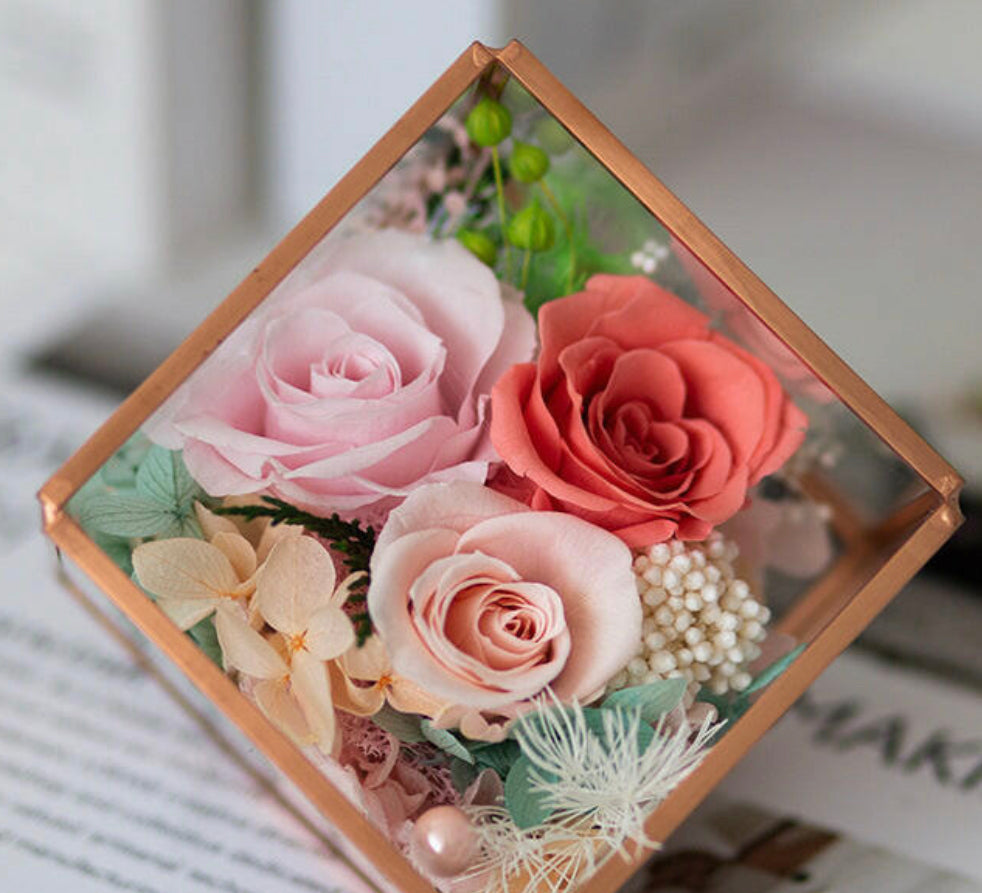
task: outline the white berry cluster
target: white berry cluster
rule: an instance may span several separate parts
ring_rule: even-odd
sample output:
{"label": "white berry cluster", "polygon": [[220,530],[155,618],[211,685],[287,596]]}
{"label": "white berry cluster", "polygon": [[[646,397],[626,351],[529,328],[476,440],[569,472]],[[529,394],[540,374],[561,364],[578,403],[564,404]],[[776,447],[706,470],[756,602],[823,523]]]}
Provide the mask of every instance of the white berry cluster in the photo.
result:
{"label": "white berry cluster", "polygon": [[670,256],[670,251],[668,247],[660,244],[654,240],[647,240],[640,249],[632,253],[629,259],[633,267],[648,275],[652,275],[657,270],[658,266]]}
{"label": "white berry cluster", "polygon": [[687,544],[676,540],[658,544],[636,553],[634,564],[635,577],[644,612],[641,647],[624,669],[608,683],[609,691],[682,675],[689,683],[684,704],[688,707],[702,685],[719,694],[747,689],[752,679],[745,666],[760,654],[759,644],[765,636],[770,610],[752,596],[749,585],[735,575],[734,564],[739,548],[716,531],[704,542]]}

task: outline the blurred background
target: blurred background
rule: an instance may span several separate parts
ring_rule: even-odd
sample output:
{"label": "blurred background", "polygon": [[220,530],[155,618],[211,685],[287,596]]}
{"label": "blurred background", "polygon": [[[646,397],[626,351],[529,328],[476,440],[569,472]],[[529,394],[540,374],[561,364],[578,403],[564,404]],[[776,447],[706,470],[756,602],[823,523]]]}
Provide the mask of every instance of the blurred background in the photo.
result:
{"label": "blurred background", "polygon": [[[982,17],[980,0],[576,0],[413,0],[85,0],[0,0],[0,399],[16,394],[41,408],[51,395],[50,413],[63,413],[66,385],[118,400],[162,360],[475,38],[498,46],[517,36],[832,347],[926,435],[967,478],[966,523],[957,537],[864,635],[865,646],[961,684],[982,687],[982,583],[979,493],[982,483]],[[7,468],[30,441],[0,410],[0,459]],[[10,542],[35,525],[36,511],[24,500],[26,515],[7,525]]]}

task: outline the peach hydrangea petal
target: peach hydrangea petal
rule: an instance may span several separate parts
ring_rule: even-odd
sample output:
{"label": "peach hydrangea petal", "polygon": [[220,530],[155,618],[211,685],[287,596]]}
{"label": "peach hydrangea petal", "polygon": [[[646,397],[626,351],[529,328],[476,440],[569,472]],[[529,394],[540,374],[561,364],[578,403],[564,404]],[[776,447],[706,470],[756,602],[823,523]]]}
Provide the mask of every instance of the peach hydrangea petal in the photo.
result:
{"label": "peach hydrangea petal", "polygon": [[330,682],[325,663],[308,652],[301,650],[292,657],[290,680],[291,690],[297,701],[319,747],[326,753],[331,753],[339,743],[335,739],[336,720],[331,693]]}
{"label": "peach hydrangea petal", "polygon": [[382,687],[375,685],[358,685],[353,678],[346,674],[335,660],[327,665],[331,681],[332,699],[338,709],[357,716],[371,716],[380,710],[386,702],[386,694]]}
{"label": "peach hydrangea petal", "polygon": [[169,619],[182,630],[186,631],[211,614],[220,603],[220,599],[163,599],[158,602],[158,606]]}
{"label": "peach hydrangea petal", "polygon": [[218,531],[211,539],[211,544],[220,550],[229,560],[239,580],[246,580],[256,572],[257,566],[256,552],[244,537],[237,532]]}
{"label": "peach hydrangea petal", "polygon": [[234,591],[240,582],[231,563],[224,553],[210,543],[191,538],[174,538],[141,544],[133,552],[134,570],[141,585],[157,596],[176,599],[211,599],[228,595]]}
{"label": "peach hydrangea petal", "polygon": [[263,713],[281,730],[300,746],[307,746],[315,743],[315,737],[300,706],[290,690],[288,683],[283,679],[270,679],[257,681],[251,690],[252,694]]}
{"label": "peach hydrangea petal", "polygon": [[216,631],[226,665],[258,679],[274,680],[287,676],[290,670],[284,660],[259,632],[252,628],[241,614],[232,610],[216,611],[215,624]]}
{"label": "peach hydrangea petal", "polygon": [[355,634],[351,620],[338,606],[326,605],[316,610],[310,615],[306,625],[304,640],[305,650],[318,659],[326,661],[340,656],[355,644]]}
{"label": "peach hydrangea petal", "polygon": [[284,540],[274,547],[257,578],[255,605],[259,612],[274,629],[287,634],[299,633],[306,629],[312,614],[322,605],[328,603],[335,587],[336,575],[334,563],[326,549],[311,537],[293,537]]}

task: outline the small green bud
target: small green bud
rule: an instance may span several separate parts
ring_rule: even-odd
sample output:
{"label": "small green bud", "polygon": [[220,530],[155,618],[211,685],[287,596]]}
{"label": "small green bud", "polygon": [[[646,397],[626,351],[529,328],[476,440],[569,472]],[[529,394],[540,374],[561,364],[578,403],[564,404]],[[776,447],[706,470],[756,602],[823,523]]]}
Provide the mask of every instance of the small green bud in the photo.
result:
{"label": "small green bud", "polygon": [[512,217],[507,226],[506,234],[510,243],[521,249],[530,250],[534,252],[545,251],[553,246],[555,239],[555,229],[553,221],[546,211],[540,206],[537,200],[533,201]]}
{"label": "small green bud", "polygon": [[512,175],[519,181],[523,183],[534,183],[542,179],[548,171],[550,164],[548,155],[541,149],[533,145],[516,141],[513,148],[509,164]]}
{"label": "small green bud", "polygon": [[461,229],[455,234],[458,241],[481,261],[490,267],[494,267],[497,257],[497,247],[493,239],[483,232],[467,229]]}
{"label": "small green bud", "polygon": [[506,139],[511,133],[512,117],[507,108],[497,101],[485,97],[474,107],[468,115],[465,124],[468,135],[473,142],[482,147],[491,147],[496,146]]}
{"label": "small green bud", "polygon": [[562,155],[572,147],[573,139],[565,128],[555,119],[551,117],[541,118],[535,127],[535,137],[542,147],[550,154],[557,157]]}

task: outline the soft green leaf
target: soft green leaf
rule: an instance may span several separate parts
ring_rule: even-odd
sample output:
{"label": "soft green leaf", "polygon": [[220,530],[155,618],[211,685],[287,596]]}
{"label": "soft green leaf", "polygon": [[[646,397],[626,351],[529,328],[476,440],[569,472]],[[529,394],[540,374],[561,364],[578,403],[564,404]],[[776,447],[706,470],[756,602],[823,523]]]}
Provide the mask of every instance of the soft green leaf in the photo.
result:
{"label": "soft green leaf", "polygon": [[681,701],[686,688],[686,681],[682,677],[677,677],[622,689],[613,693],[604,700],[601,709],[616,707],[639,710],[645,722],[654,723],[664,714],[674,709]]}
{"label": "soft green leaf", "polygon": [[[153,536],[172,529],[175,522],[175,515],[157,502],[139,494],[117,492],[90,496],[84,500],[79,509],[78,518],[80,525],[87,531],[92,530],[119,537],[130,538]],[[179,534],[169,533],[167,535],[174,536]]]}
{"label": "soft green leaf", "polygon": [[421,717],[397,711],[386,703],[382,708],[371,717],[372,722],[397,738],[400,742],[408,744],[418,743],[428,740],[424,734],[421,725]]}
{"label": "soft green leaf", "polygon": [[474,764],[475,759],[459,739],[448,730],[435,728],[429,720],[423,720],[420,725],[421,730],[426,740],[442,750],[470,764]]}
{"label": "soft green leaf", "polygon": [[521,756],[521,750],[517,742],[513,740],[506,740],[496,743],[482,743],[477,746],[470,746],[469,749],[478,767],[493,769],[500,777],[505,778],[516,760]]}
{"label": "soft green leaf", "polygon": [[766,687],[778,678],[805,649],[805,644],[801,644],[794,649],[766,667],[761,673],[756,676],[750,686],[745,690],[744,694],[749,695]]}
{"label": "soft green leaf", "polygon": [[113,487],[133,488],[140,465],[151,446],[149,439],[141,433],[136,433],[101,467],[99,475],[104,483]]}
{"label": "soft green leaf", "polygon": [[527,756],[523,755],[514,763],[505,780],[504,787],[505,805],[512,819],[519,829],[527,829],[544,823],[554,811],[544,805],[545,792],[533,788],[530,775],[532,764]]}
{"label": "soft green leaf", "polygon": [[452,757],[450,758],[450,767],[451,779],[455,789],[460,795],[463,795],[472,782],[476,779],[478,773],[475,767],[462,760]]}
{"label": "soft green leaf", "polygon": [[193,499],[199,494],[199,488],[188,472],[179,453],[155,445],[150,448],[141,464],[136,477],[136,488],[139,493],[175,511],[186,512],[190,510]]}
{"label": "soft green leaf", "polygon": [[213,662],[223,669],[223,655],[218,639],[213,616],[200,621],[188,630],[188,634]]}
{"label": "soft green leaf", "polygon": [[104,534],[94,530],[91,536],[93,540],[128,577],[133,571],[131,556],[132,552],[129,540]]}

